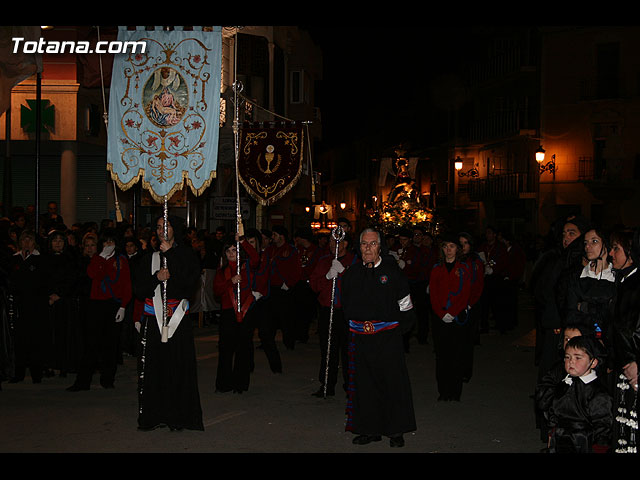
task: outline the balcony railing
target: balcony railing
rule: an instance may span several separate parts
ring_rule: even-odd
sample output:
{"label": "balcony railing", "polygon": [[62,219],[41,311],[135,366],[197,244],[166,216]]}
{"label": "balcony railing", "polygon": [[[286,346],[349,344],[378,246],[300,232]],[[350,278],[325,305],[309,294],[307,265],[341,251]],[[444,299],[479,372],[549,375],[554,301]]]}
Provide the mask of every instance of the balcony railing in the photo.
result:
{"label": "balcony railing", "polygon": [[481,201],[489,199],[515,199],[520,198],[522,194],[534,194],[537,190],[537,185],[538,177],[533,175],[518,173],[511,173],[513,174],[493,175],[486,178],[468,180],[468,191],[471,201]]}

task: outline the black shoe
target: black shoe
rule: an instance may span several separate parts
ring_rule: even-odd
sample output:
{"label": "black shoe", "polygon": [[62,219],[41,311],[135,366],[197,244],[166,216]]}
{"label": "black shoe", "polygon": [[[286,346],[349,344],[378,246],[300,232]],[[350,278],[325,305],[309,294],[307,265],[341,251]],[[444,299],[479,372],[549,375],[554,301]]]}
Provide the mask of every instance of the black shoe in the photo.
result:
{"label": "black shoe", "polygon": [[354,438],[353,437],[352,443],[358,445],[364,445],[368,444],[372,442],[376,442],[381,440],[381,436],[379,435],[359,435]]}
{"label": "black shoe", "polygon": [[390,437],[390,447],[399,448],[404,446],[405,444],[404,439],[402,435],[398,435],[400,436],[396,436]]}
{"label": "black shoe", "polygon": [[82,386],[75,384],[74,384],[67,388],[66,387],[66,391],[72,392],[83,391],[87,391],[91,388],[87,386]]}

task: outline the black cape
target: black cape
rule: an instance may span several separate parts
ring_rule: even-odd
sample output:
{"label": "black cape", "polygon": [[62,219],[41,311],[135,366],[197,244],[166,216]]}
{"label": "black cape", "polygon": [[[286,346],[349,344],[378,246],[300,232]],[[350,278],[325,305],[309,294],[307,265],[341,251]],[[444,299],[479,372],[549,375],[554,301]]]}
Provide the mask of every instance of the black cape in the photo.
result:
{"label": "black cape", "polygon": [[404,312],[399,311],[398,301],[408,295],[410,291],[407,278],[391,257],[384,257],[380,265],[372,269],[365,268],[360,261],[345,271],[342,282],[344,320],[356,320],[399,321],[399,327],[373,334],[352,334],[350,348],[350,376],[346,430],[359,434],[381,435],[392,436],[416,430],[416,425],[409,374],[406,366],[402,334],[410,329],[415,321],[414,309]]}
{"label": "black cape", "polygon": [[[196,356],[192,326],[187,313],[167,343],[162,343],[160,331],[155,316],[145,316],[146,320],[142,332],[144,340],[141,365],[138,426],[146,429],[166,425],[173,429],[204,430],[198,385]],[[182,245],[177,245],[166,252],[167,266],[170,273],[170,278],[167,283],[167,296],[171,299],[190,299],[197,288],[200,275],[199,261],[192,249]],[[134,275],[134,294],[141,300],[153,297],[156,286],[161,284],[151,272],[152,254],[147,254],[140,260]]]}

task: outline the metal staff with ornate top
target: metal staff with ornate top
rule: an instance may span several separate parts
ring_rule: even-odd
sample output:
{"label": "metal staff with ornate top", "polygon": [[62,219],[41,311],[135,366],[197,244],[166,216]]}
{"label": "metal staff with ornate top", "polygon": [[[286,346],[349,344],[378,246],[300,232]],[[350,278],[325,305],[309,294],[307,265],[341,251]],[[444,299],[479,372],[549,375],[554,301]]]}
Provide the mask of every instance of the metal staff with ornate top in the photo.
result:
{"label": "metal staff with ornate top", "polygon": [[[331,339],[333,318],[334,310],[335,294],[337,279],[337,275],[332,278],[332,289],[329,322],[328,328],[327,351],[325,365],[325,376],[323,390],[323,396],[326,400],[329,369],[329,365],[331,345]],[[344,239],[345,233],[341,226],[336,226],[332,231],[332,237],[336,242],[334,259],[337,260],[338,258],[339,243]]]}
{"label": "metal staff with ornate top", "polygon": [[[166,279],[162,281],[162,290],[163,312],[163,319],[161,341],[163,343],[168,343],[168,320],[167,297],[167,281]],[[165,241],[168,241],[168,200],[166,194],[164,197],[163,214],[164,226],[163,233]],[[163,255],[162,260],[162,268],[166,269],[167,267],[166,255]]]}

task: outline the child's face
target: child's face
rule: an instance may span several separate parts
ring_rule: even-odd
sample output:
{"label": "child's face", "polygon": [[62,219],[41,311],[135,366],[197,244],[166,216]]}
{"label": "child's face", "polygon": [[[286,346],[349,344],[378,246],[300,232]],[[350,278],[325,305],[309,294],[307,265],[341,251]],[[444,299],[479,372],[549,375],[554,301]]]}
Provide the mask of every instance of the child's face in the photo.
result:
{"label": "child's face", "polygon": [[565,350],[565,370],[570,376],[579,377],[589,372],[590,369],[595,367],[597,363],[597,359],[592,359],[585,351],[570,347]]}
{"label": "child's face", "polygon": [[575,328],[566,328],[564,331],[563,344],[563,348],[566,347],[567,342],[572,338],[578,336],[582,335],[581,334],[580,330],[579,330]]}

